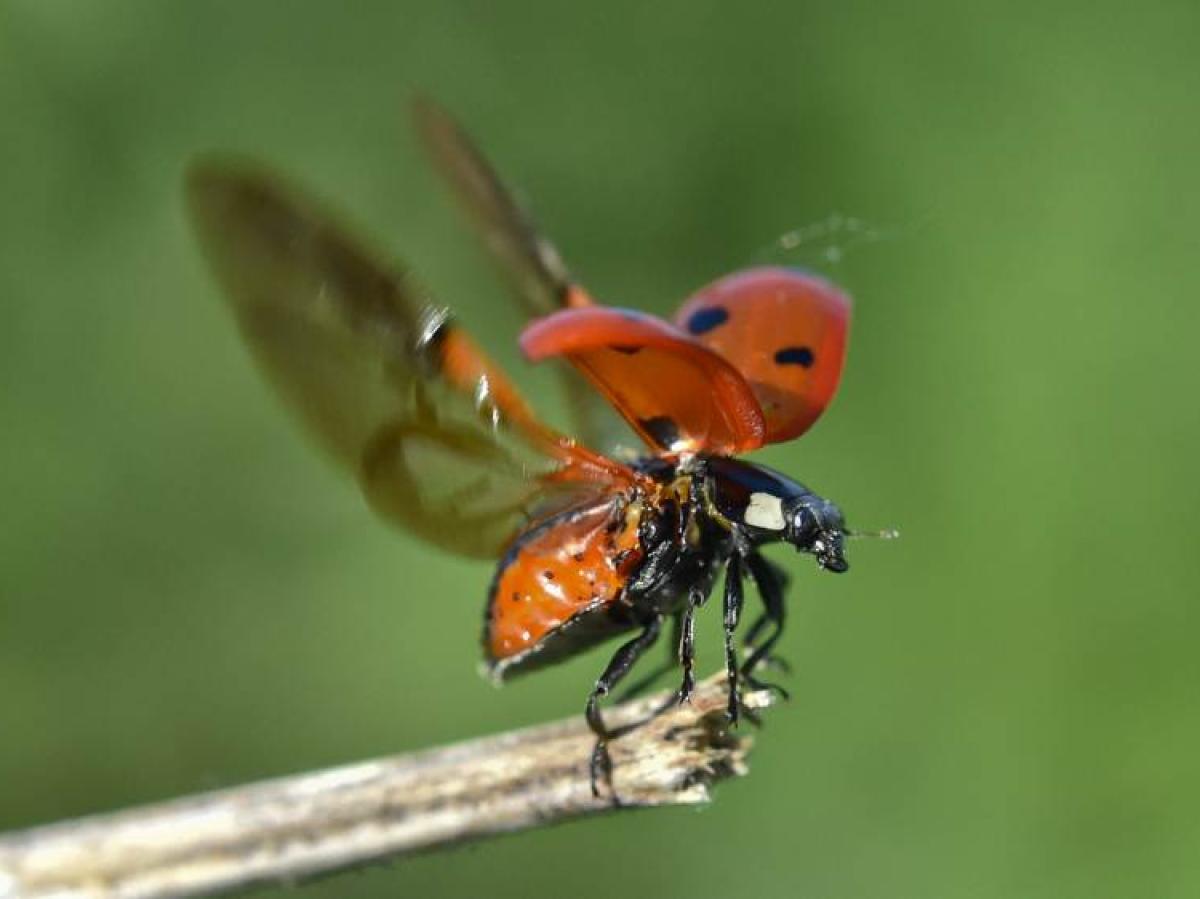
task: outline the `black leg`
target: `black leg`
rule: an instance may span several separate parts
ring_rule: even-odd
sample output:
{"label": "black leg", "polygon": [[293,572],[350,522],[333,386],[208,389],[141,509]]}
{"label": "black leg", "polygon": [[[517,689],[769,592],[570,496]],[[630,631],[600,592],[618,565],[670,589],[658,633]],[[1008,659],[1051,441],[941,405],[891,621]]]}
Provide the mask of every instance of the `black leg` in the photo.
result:
{"label": "black leg", "polygon": [[[773,578],[776,596],[782,597],[786,595],[790,584],[791,578],[781,566],[755,552],[749,560],[751,572],[761,597],[765,595],[762,585],[765,578]],[[752,650],[768,624],[776,623],[778,628],[782,626],[782,613],[776,615],[769,609],[760,614],[747,630],[743,639],[743,645]],[[764,607],[768,603],[764,597]],[[765,567],[765,574],[761,571]]]}
{"label": "black leg", "polygon": [[762,620],[774,625],[772,631],[761,643],[756,646],[742,667],[742,674],[755,689],[774,689],[786,697],[786,691],[776,685],[758,681],[752,674],[759,664],[770,659],[770,653],[783,631],[785,620],[784,590],[786,582],[778,568],[757,553],[753,553],[747,557],[748,568],[764,604],[765,610]]}
{"label": "black leg", "polygon": [[642,693],[662,677],[680,665],[684,623],[684,612],[674,613],[673,620],[672,638],[668,648],[668,656],[665,661],[622,691],[615,701],[620,704]]}
{"label": "black leg", "polygon": [[681,625],[677,644],[679,657],[683,672],[682,682],[677,695],[677,701],[681,704],[689,702],[695,687],[695,611],[707,599],[706,595],[695,589],[689,593],[687,605],[681,619],[678,619]]}
{"label": "black leg", "polygon": [[736,549],[731,555],[726,567],[724,598],[723,606],[725,654],[729,695],[728,700],[727,715],[731,723],[736,725],[739,717],[740,703],[738,692],[738,679],[739,671],[734,643],[734,634],[743,608],[744,596],[742,577],[742,557]]}
{"label": "black leg", "polygon": [[590,769],[592,793],[599,798],[598,780],[602,773],[611,786],[611,758],[607,749],[607,742],[611,735],[604,723],[599,710],[599,700],[610,693],[613,688],[628,672],[641,655],[657,641],[661,628],[661,617],[655,617],[646,624],[641,634],[625,643],[618,649],[597,681],[587,701],[585,712],[587,723],[597,738],[591,758]]}

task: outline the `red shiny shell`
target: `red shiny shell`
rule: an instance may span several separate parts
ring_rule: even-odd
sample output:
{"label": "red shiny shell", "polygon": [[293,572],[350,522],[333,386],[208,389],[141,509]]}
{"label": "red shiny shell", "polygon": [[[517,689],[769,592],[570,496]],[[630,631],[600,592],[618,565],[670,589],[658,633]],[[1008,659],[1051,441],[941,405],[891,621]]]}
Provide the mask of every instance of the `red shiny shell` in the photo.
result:
{"label": "red shiny shell", "polygon": [[735,273],[706,286],[685,302],[675,317],[676,325],[729,361],[749,383],[761,407],[766,425],[765,444],[790,440],[807,430],[827,407],[836,392],[844,362],[851,305],[849,297],[824,279],[797,270],[764,266]]}
{"label": "red shiny shell", "polygon": [[597,386],[648,445],[664,451],[732,454],[756,448],[763,443],[764,423],[756,398],[740,372],[721,355],[665,321],[647,314],[613,307],[589,306],[558,311],[529,325],[521,335],[521,348],[532,361],[563,355]]}

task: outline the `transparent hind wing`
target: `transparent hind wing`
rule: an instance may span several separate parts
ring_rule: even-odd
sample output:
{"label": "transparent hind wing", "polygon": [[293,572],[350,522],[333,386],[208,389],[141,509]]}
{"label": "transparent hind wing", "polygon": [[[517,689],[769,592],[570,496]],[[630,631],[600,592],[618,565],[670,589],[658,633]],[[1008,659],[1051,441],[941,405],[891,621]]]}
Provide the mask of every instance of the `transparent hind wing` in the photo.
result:
{"label": "transparent hind wing", "polygon": [[[429,99],[419,98],[411,106],[416,130],[436,170],[443,176],[530,319],[545,316],[564,308],[579,308],[594,305],[590,295],[573,279],[554,244],[542,233],[527,210],[515,198],[479,148],[447,111]],[[633,435],[589,384],[574,371],[563,367],[561,377],[575,432],[585,443],[603,451],[634,445]]]}
{"label": "transparent hind wing", "polygon": [[587,305],[591,302],[584,291],[575,284],[554,245],[542,235],[527,210],[520,206],[478,147],[446,110],[428,99],[418,98],[412,105],[413,120],[419,136],[433,164],[449,185],[513,287],[526,310],[532,316],[546,315],[566,305]]}
{"label": "transparent hind wing", "polygon": [[231,305],[243,335],[265,375],[322,447],[358,480],[369,503],[384,518],[445,549],[474,556],[491,556],[554,494],[596,490],[626,475],[620,466],[579,449],[538,422],[513,385],[474,344],[460,326],[403,272],[387,265],[322,206],[278,176],[257,165],[227,158],[201,161],[188,172],[187,195],[192,222],[204,252]]}

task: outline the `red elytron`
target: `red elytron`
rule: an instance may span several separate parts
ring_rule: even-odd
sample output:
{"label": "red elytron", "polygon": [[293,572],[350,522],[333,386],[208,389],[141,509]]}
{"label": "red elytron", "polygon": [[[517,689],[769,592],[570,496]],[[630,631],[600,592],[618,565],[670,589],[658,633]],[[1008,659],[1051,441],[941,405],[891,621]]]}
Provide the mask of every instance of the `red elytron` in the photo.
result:
{"label": "red elytron", "polygon": [[[682,667],[681,701],[692,689],[694,617],[724,568],[724,620],[730,719],[737,720],[739,679],[755,684],[755,669],[767,658],[783,627],[785,577],[760,551],[767,543],[788,542],[832,572],[846,571],[843,544],[848,534],[838,507],[776,471],[734,459],[734,455],[798,436],[811,426],[834,396],[843,364],[850,308],[848,297],[821,278],[786,268],[756,268],[725,277],[687,299],[672,323],[635,311],[594,305],[464,132],[436,105],[415,104],[416,127],[431,156],[476,222],[533,320],[520,339],[531,361],[564,356],[594,389],[568,384],[581,440],[561,434],[539,422],[513,385],[430,295],[298,189],[261,167],[228,158],[201,161],[188,173],[188,200],[199,239],[265,374],[325,448],[354,474],[370,504],[383,517],[447,551],[501,559],[488,597],[483,644],[490,671],[499,679],[550,664],[618,634],[636,632],[614,655],[589,696],[585,714],[598,739],[592,762],[593,787],[608,764],[606,729],[597,705],[659,636],[665,620],[674,622],[673,660]],[[596,400],[602,395],[651,451],[633,462],[604,454]],[[747,635],[748,658],[739,665],[733,639],[743,605],[743,578],[750,576],[765,608]]]}

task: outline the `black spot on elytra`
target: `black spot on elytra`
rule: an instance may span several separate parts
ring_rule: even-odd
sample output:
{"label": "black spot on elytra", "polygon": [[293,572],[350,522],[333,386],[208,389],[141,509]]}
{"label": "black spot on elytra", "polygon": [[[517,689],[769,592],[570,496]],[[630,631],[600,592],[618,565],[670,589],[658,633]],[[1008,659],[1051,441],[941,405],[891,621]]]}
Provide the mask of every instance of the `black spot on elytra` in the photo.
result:
{"label": "black spot on elytra", "polygon": [[721,307],[714,306],[699,309],[690,316],[686,324],[687,330],[694,335],[702,335],[725,323],[729,317],[728,311]]}
{"label": "black spot on elytra", "polygon": [[815,359],[812,349],[806,346],[782,348],[774,354],[774,360],[777,364],[784,365],[794,364],[809,369],[814,363]]}
{"label": "black spot on elytra", "polygon": [[614,351],[628,355],[632,355],[638,353],[643,347],[636,345],[612,344],[608,348]]}
{"label": "black spot on elytra", "polygon": [[514,591],[511,596],[511,601],[515,603],[520,601],[520,597],[518,592]]}
{"label": "black spot on elytra", "polygon": [[582,563],[584,560],[584,553],[581,552],[573,554],[572,559],[577,563]]}
{"label": "black spot on elytra", "polygon": [[550,570],[544,570],[542,574],[544,579],[551,581],[555,579],[554,571]]}
{"label": "black spot on elytra", "polygon": [[679,441],[679,428],[672,419],[666,416],[656,416],[645,419],[639,419],[638,424],[642,430],[651,437],[653,441],[661,446],[669,448]]}

